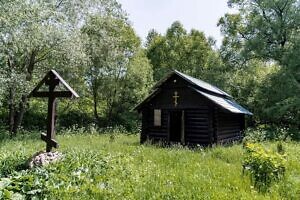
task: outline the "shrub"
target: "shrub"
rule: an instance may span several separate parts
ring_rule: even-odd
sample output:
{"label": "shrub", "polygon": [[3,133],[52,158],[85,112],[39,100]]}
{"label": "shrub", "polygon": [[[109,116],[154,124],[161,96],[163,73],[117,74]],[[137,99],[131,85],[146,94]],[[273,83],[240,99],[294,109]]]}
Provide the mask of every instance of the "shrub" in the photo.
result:
{"label": "shrub", "polygon": [[249,143],[245,145],[246,151],[246,155],[243,164],[244,170],[250,172],[251,181],[254,183],[254,187],[259,190],[257,191],[263,192],[267,191],[270,186],[272,182],[281,180],[284,175],[285,171],[285,161],[286,163],[285,155],[282,155],[276,152],[272,152],[263,148],[261,145]]}
{"label": "shrub", "polygon": [[8,130],[7,132],[6,128],[1,126],[1,123],[0,126],[0,143],[7,139],[9,139],[9,135],[10,137]]}
{"label": "shrub", "polygon": [[[106,176],[107,171],[112,168],[110,163],[113,158],[110,154],[106,155],[103,155],[96,151],[87,151],[83,150],[79,152],[73,151],[69,151],[61,161],[42,167],[36,167],[30,170],[28,169],[20,170],[13,167],[10,173],[6,173],[4,178],[0,174],[0,199],[52,199],[55,197],[68,194],[73,196],[77,193],[79,193],[79,187],[84,191],[80,193],[88,193],[90,189],[94,189],[97,192],[99,192],[99,184],[102,183],[106,183],[109,175]],[[18,158],[19,162],[23,163],[23,159]],[[63,199],[61,198],[55,198],[56,199]]]}
{"label": "shrub", "polygon": [[264,141],[268,139],[267,131],[265,129],[255,128],[248,128],[245,132],[245,136],[243,140],[245,142],[259,142]]}
{"label": "shrub", "polygon": [[6,176],[14,172],[15,171],[19,171],[25,169],[26,169],[26,162],[27,160],[26,155],[24,155],[21,153],[16,152],[11,155],[7,157],[1,159],[0,162],[0,177],[2,176]]}
{"label": "shrub", "polygon": [[31,172],[27,170],[24,170],[19,172],[15,172],[7,178],[0,178],[0,199],[44,199],[43,196],[47,188],[44,177],[40,177],[45,175],[41,174],[36,174],[35,172]]}
{"label": "shrub", "polygon": [[75,124],[79,127],[87,127],[94,123],[94,118],[88,113],[84,112],[80,110],[67,110],[69,111],[65,112],[58,113],[57,124],[59,128],[70,128]]}
{"label": "shrub", "polygon": [[273,125],[269,125],[263,124],[253,128],[248,128],[245,132],[244,142],[260,142],[270,140],[280,141],[293,139],[291,140],[299,140],[300,138],[299,129],[298,129],[291,127],[280,127]]}

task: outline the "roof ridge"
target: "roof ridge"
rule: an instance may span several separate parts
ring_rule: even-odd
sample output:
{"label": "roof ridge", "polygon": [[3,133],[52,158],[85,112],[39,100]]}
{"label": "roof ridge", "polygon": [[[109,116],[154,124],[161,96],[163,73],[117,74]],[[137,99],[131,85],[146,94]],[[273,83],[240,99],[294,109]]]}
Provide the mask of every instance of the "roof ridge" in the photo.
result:
{"label": "roof ridge", "polygon": [[174,73],[178,75],[188,81],[201,88],[217,94],[232,98],[232,96],[220,89],[216,86],[209,83],[200,79],[198,79],[189,75],[183,73],[177,70],[173,70],[173,74]]}

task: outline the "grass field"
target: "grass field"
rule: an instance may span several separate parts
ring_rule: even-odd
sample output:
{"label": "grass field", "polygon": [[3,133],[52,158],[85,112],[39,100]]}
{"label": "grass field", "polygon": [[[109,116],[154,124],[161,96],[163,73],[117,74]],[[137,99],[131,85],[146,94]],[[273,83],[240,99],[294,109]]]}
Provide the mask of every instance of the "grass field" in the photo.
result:
{"label": "grass field", "polygon": [[[43,168],[37,168],[33,170],[23,170],[26,159],[36,152],[43,149],[45,145],[37,134],[33,136],[0,141],[0,186],[0,198],[31,198],[35,197],[53,199],[189,199],[300,199],[300,144],[291,142],[283,144],[287,154],[287,169],[285,178],[278,183],[274,183],[267,193],[259,193],[251,185],[249,177],[242,173],[243,148],[240,144],[227,147],[216,147],[205,149],[189,149],[181,147],[163,148],[150,145],[139,145],[138,135],[117,135],[113,137],[106,135],[86,135],[82,134],[76,135],[62,135],[57,138],[60,144],[59,151],[65,155],[63,160]],[[263,143],[268,148],[275,148],[275,143]]]}

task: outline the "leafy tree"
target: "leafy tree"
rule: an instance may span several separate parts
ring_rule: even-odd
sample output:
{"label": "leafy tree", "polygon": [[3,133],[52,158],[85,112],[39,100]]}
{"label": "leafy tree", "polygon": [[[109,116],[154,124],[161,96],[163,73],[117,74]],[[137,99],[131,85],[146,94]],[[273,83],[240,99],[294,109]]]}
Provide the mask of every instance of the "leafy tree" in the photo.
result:
{"label": "leafy tree", "polygon": [[214,45],[211,38],[207,39],[204,34],[205,33],[193,29],[188,34],[180,22],[176,21],[170,27],[165,35],[158,34],[155,30],[151,30],[148,35],[146,44],[147,50],[147,56],[150,60],[154,71],[154,79],[157,81],[163,77],[169,70],[176,69],[196,77],[200,77],[211,82],[217,83],[218,78],[217,74],[221,71],[222,64],[218,56],[217,52],[214,51],[211,45]]}
{"label": "leafy tree", "polygon": [[155,29],[151,29],[148,33],[147,38],[146,36],[146,41],[145,45],[147,48],[150,44],[151,46],[152,41],[158,37],[161,36]]}
{"label": "leafy tree", "polygon": [[153,72],[152,67],[150,63],[143,50],[138,49],[133,56],[129,61],[127,68],[127,72],[123,80],[122,89],[120,89],[120,98],[114,108],[113,117],[116,121],[114,121],[123,125],[128,129],[136,130],[137,126],[136,122],[138,118],[136,112],[132,110],[134,106],[138,104],[141,100],[145,98],[153,84]]}
{"label": "leafy tree", "polygon": [[70,0],[63,1],[61,0],[39,1],[7,0],[9,1],[2,1],[0,7],[0,47],[1,45],[0,53],[1,67],[4,76],[8,81],[4,88],[9,115],[10,133],[16,133],[22,121],[27,105],[28,100],[27,96],[29,91],[36,82],[48,69],[53,68],[59,69],[60,72],[65,72],[64,77],[70,78],[70,72],[81,72],[80,67],[86,62],[86,57],[82,48],[79,27],[85,20],[87,13],[95,12],[104,13],[109,13],[116,16],[120,15],[119,6],[115,1],[108,1],[104,0],[100,1],[84,1],[80,0],[75,3]]}
{"label": "leafy tree", "polygon": [[[227,14],[219,20],[219,26],[221,26],[221,30],[225,37],[222,48],[224,55],[230,56],[229,54],[235,55],[239,54],[245,59],[251,59],[255,58],[259,59],[276,61],[285,66],[285,56],[293,49],[296,44],[296,37],[297,39],[300,24],[299,19],[300,15],[299,6],[299,1],[295,0],[246,0],[230,0],[228,3],[230,7],[237,7],[240,13],[234,14]],[[233,48],[242,50],[236,53],[230,51]]]}
{"label": "leafy tree", "polygon": [[[113,18],[108,16],[104,17],[95,15],[90,17],[86,25],[82,28],[82,32],[86,35],[87,39],[86,46],[86,51],[90,58],[89,67],[87,71],[87,82],[93,99],[94,107],[94,115],[98,125],[115,125],[121,122],[121,118],[126,116],[131,108],[144,96],[151,81],[151,67],[147,59],[140,49],[140,40],[135,34],[132,28],[127,24],[126,20]],[[103,118],[98,114],[102,111],[104,114]],[[131,121],[127,119],[123,121]]]}
{"label": "leafy tree", "polygon": [[278,65],[273,64],[267,65],[263,62],[255,60],[250,61],[247,65],[252,67],[236,68],[228,68],[227,66],[228,71],[224,72],[223,76],[226,81],[224,85],[224,89],[235,98],[236,101],[246,106],[251,112],[255,113],[253,117],[254,121],[260,123],[265,123],[268,121],[263,121],[262,112],[266,105],[268,105],[269,98],[262,96],[262,87],[268,88],[271,84],[266,84],[266,82],[273,74],[277,74],[280,69]]}
{"label": "leafy tree", "polygon": [[[300,77],[298,57],[300,56],[299,45],[300,9],[298,0],[230,0],[228,3],[230,7],[238,8],[239,12],[235,14],[227,14],[219,20],[219,24],[221,31],[225,37],[220,51],[220,55],[225,63],[238,71],[245,70],[249,67],[259,68],[252,63],[261,63],[261,69],[251,76],[264,77],[257,85],[255,95],[251,97],[255,99],[254,109],[259,117],[259,121],[287,125],[292,124],[299,127],[300,83]],[[270,68],[269,73],[265,76],[260,74],[261,70],[266,70],[263,68]],[[244,97],[248,98],[246,92]],[[248,87],[248,92],[252,89]],[[243,74],[240,79],[245,76]]]}
{"label": "leafy tree", "polygon": [[285,127],[289,126],[296,127],[300,128],[300,122],[299,124],[300,116],[300,98],[299,93],[300,91],[298,82],[296,82],[292,74],[288,72],[284,69],[281,68],[274,73],[269,74],[260,87],[256,94],[255,98],[257,99],[256,103],[257,111],[260,117],[260,121],[264,123],[271,123]]}

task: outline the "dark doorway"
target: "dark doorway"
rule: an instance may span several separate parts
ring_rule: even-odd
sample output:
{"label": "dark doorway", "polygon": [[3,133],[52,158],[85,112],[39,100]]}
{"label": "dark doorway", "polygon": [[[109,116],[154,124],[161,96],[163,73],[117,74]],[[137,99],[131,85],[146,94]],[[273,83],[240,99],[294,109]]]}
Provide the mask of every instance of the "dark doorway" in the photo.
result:
{"label": "dark doorway", "polygon": [[169,124],[169,141],[172,142],[181,142],[182,128],[182,111],[171,111],[169,115],[170,119]]}

